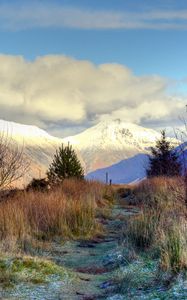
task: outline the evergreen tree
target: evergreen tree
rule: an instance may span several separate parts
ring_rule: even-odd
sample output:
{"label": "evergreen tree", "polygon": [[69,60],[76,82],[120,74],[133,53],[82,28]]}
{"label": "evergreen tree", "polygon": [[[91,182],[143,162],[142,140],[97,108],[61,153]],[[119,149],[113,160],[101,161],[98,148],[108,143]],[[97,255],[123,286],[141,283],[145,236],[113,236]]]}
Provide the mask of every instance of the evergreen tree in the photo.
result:
{"label": "evergreen tree", "polygon": [[149,157],[149,167],[147,170],[147,177],[160,176],[177,176],[181,174],[181,165],[179,161],[178,162],[178,157],[176,152],[169,142],[166,138],[165,130],[164,130],[162,131],[161,132],[161,139],[156,142],[156,146],[151,148],[152,155],[150,156]]}
{"label": "evergreen tree", "polygon": [[52,163],[51,164],[47,173],[47,174],[49,181],[54,182],[62,181],[63,179],[70,178],[74,178],[83,179],[84,177],[84,172],[80,162],[78,159],[76,154],[71,145],[65,146],[62,143],[62,146],[57,150]]}

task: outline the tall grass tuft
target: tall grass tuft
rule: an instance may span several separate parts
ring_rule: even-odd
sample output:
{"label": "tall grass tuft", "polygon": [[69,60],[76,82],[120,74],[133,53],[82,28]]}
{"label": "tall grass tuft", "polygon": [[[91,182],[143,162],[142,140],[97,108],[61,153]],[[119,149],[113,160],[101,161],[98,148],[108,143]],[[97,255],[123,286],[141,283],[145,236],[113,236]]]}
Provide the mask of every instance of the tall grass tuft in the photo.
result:
{"label": "tall grass tuft", "polygon": [[164,236],[163,242],[161,246],[161,252],[160,267],[165,271],[171,271],[174,273],[178,273],[182,270],[187,268],[187,247],[186,232],[180,228],[176,225],[171,228],[168,229]]}
{"label": "tall grass tuft", "polygon": [[125,232],[127,239],[132,245],[141,250],[151,247],[155,242],[157,238],[158,233],[159,221],[159,216],[153,211],[146,212],[146,213],[142,211],[142,213],[135,218],[132,218],[129,222],[129,223]]}

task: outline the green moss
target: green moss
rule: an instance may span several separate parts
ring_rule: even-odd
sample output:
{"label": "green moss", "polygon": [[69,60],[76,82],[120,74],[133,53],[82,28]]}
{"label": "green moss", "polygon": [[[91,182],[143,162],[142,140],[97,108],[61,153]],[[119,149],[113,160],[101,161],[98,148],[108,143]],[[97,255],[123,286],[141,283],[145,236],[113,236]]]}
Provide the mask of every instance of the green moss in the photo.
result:
{"label": "green moss", "polygon": [[0,261],[0,283],[4,286],[9,286],[16,283],[21,282],[30,282],[35,284],[44,283],[49,281],[51,275],[56,275],[61,280],[70,275],[64,268],[57,265],[51,261],[47,260],[42,260],[37,258],[27,257],[16,257],[14,258],[2,258]]}

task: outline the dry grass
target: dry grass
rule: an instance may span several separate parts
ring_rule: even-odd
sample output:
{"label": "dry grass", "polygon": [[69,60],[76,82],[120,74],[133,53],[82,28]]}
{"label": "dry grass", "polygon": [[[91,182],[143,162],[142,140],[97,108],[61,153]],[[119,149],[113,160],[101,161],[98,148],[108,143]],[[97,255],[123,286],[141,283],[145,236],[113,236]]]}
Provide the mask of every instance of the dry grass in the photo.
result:
{"label": "dry grass", "polygon": [[63,238],[87,238],[93,235],[100,230],[100,225],[96,222],[95,217],[96,210],[98,206],[107,205],[108,201],[103,199],[107,194],[109,198],[112,197],[112,191],[104,185],[97,182],[91,182],[71,180],[65,180],[62,185],[57,187],[50,191],[44,193],[42,192],[26,192],[18,193],[12,198],[0,203],[0,237],[1,243],[6,240],[12,241],[13,240],[20,243],[28,239],[34,238],[42,240],[47,240],[59,236]]}
{"label": "dry grass", "polygon": [[141,182],[134,190],[134,192],[136,200],[136,204],[142,205],[144,208],[145,206],[156,209],[160,209],[164,208],[169,205],[174,204],[180,208],[184,206],[185,202],[185,187],[184,180],[180,177],[175,177],[171,178],[167,177],[157,177],[149,179],[148,179]]}
{"label": "dry grass", "polygon": [[157,249],[156,253],[160,253],[160,265],[162,269],[171,271],[176,273],[187,267],[187,248],[186,221],[187,211],[185,203],[185,185],[182,178],[169,178],[159,177],[145,180],[134,189],[134,201],[138,204],[141,209],[141,213],[129,221],[124,231],[126,238],[132,245],[141,250],[150,249]]}
{"label": "dry grass", "polygon": [[174,273],[178,273],[182,270],[187,269],[187,233],[186,235],[187,224],[183,222],[183,226],[177,224],[173,224],[173,226],[165,231],[164,234],[162,241],[161,248],[161,255],[160,264],[161,268],[165,271],[170,270]]}
{"label": "dry grass", "polygon": [[132,218],[129,222],[125,232],[125,234],[127,238],[135,248],[142,249],[146,249],[154,245],[156,239],[157,239],[159,231],[159,217],[154,211],[150,211],[146,213],[143,210],[142,213],[135,218]]}

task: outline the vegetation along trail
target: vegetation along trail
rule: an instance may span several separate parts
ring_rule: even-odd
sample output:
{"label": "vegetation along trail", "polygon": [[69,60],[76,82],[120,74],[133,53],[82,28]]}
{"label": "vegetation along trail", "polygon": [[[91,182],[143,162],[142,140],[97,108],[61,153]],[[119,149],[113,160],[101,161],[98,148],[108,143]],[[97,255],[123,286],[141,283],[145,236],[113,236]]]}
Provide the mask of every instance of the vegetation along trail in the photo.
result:
{"label": "vegetation along trail", "polygon": [[68,180],[64,181],[60,187],[47,192],[29,192],[19,193],[9,200],[0,203],[0,234],[2,241],[1,245],[0,272],[0,299],[57,300],[92,300],[106,299],[111,300],[155,300],[159,299],[168,300],[187,300],[187,271],[186,206],[185,201],[186,189],[183,178],[177,177],[172,178],[162,177],[157,177],[145,180],[134,187],[113,186],[102,185],[97,182],[76,181]]}
{"label": "vegetation along trail", "polygon": [[70,285],[69,285],[64,289],[62,299],[106,299],[107,295],[113,288],[113,271],[120,265],[122,258],[120,250],[118,250],[121,234],[121,229],[123,225],[122,217],[132,214],[137,213],[137,209],[123,209],[119,204],[114,206],[111,212],[111,215],[107,217],[99,217],[98,222],[103,222],[105,235],[96,236],[96,237],[90,240],[81,240],[74,242],[68,242],[62,247],[57,244],[53,244],[52,248],[51,259],[73,271],[74,274],[76,274],[75,278]]}
{"label": "vegetation along trail", "polygon": [[[97,222],[102,224],[103,228],[103,233],[97,235],[93,238],[86,240],[81,239],[74,241],[70,240],[62,244],[60,241],[47,242],[39,251],[37,248],[37,256],[53,262],[64,269],[64,273],[62,277],[59,276],[58,271],[50,276],[48,281],[45,283],[39,280],[32,282],[16,284],[16,287],[1,290],[2,299],[35,299],[40,300],[44,299],[48,300],[57,299],[75,299],[79,300],[98,299],[107,299],[108,295],[113,292],[114,284],[113,280],[115,271],[121,263],[122,257],[120,248],[121,230],[123,226],[123,218],[127,216],[139,212],[134,208],[124,208],[118,203],[113,205],[113,207],[106,212],[98,215]],[[31,250],[29,247],[29,254],[35,255],[35,249]]]}

